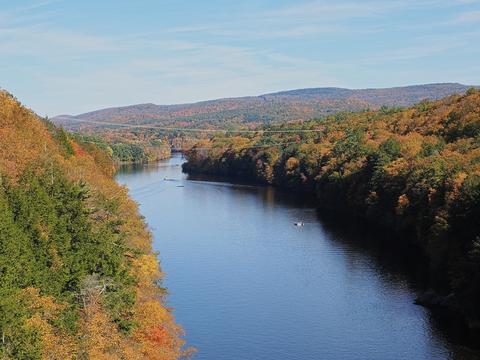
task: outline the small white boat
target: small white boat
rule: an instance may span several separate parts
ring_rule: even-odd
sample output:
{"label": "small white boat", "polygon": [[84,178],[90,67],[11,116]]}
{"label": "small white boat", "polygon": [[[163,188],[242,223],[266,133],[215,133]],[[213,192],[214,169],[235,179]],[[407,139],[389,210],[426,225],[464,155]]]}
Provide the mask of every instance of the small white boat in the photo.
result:
{"label": "small white boat", "polygon": [[298,227],[300,227],[304,226],[304,222],[302,221],[298,222],[294,222],[294,225]]}

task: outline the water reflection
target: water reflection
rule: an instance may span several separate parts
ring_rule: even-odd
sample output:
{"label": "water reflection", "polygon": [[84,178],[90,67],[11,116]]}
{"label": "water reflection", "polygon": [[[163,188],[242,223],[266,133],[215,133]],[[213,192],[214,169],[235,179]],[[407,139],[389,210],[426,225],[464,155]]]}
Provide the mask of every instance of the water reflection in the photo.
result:
{"label": "water reflection", "polygon": [[[124,167],[118,177],[119,181],[128,185],[154,232],[156,249],[160,251],[163,269],[168,274],[166,284],[170,291],[170,300],[179,321],[186,329],[189,343],[199,349],[196,359],[268,359],[477,359],[478,355],[467,349],[468,339],[462,326],[445,315],[432,312],[412,304],[417,292],[423,289],[425,282],[423,276],[425,263],[418,252],[402,242],[388,241],[391,234],[376,233],[345,218],[318,213],[310,200],[274,188],[231,183],[218,178],[184,175],[180,171],[181,157],[175,157],[168,161],[147,165]],[[303,228],[293,227],[293,221],[305,221]]]}

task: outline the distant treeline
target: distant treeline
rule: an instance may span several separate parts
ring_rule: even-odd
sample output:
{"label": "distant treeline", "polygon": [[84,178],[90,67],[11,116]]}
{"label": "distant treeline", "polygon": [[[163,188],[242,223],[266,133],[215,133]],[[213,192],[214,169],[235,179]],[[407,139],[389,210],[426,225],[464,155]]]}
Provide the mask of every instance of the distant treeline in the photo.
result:
{"label": "distant treeline", "polygon": [[95,135],[87,135],[78,133],[74,135],[77,140],[83,143],[92,143],[108,153],[116,162],[123,163],[142,163],[164,159],[170,156],[170,146],[166,141],[158,140],[143,141],[129,142],[125,140],[114,140],[108,141],[106,137]]}
{"label": "distant treeline", "polygon": [[314,193],[319,207],[347,212],[402,233],[402,240],[412,239],[423,249],[429,260],[431,285],[448,297],[448,304],[464,313],[472,326],[480,324],[480,91],[471,89],[464,95],[456,95],[434,102],[424,101],[408,109],[384,108],[379,110],[337,114],[318,120],[303,122],[293,122],[279,126],[267,127],[257,133],[239,136],[217,136],[200,142],[186,154],[188,162],[183,166],[186,172],[217,174],[270,184],[299,191]]}
{"label": "distant treeline", "polygon": [[[62,116],[55,119],[60,124],[64,125],[71,130],[87,130],[100,133],[107,129],[111,132],[125,133],[125,128],[113,128],[110,123],[128,125],[137,124],[158,127],[189,128],[231,129],[241,126],[248,126],[252,128],[266,124],[278,124],[297,119],[308,119],[321,117],[343,111],[358,111],[370,108],[377,109],[382,105],[395,106],[410,106],[424,99],[439,99],[452,94],[465,92],[469,86],[453,83],[429,84],[401,87],[378,89],[360,89],[356,90],[330,87],[322,88],[300,89],[256,96],[220,99],[189,104],[171,105],[140,104],[99,110],[75,116]],[[139,132],[139,127],[133,132]]]}

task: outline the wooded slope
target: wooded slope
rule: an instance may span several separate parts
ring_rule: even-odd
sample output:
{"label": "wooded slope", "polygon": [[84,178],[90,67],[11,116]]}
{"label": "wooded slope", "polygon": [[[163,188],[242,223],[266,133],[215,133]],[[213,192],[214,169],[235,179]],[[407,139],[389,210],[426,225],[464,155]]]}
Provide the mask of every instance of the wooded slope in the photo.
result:
{"label": "wooded slope", "polygon": [[383,108],[377,111],[366,111],[354,113],[342,113],[320,120],[297,122],[266,128],[256,133],[229,136],[221,135],[199,142],[187,155],[188,162],[184,166],[185,171],[224,175],[272,184],[300,191],[315,193],[319,207],[344,211],[402,233],[402,241],[414,241],[428,254],[431,285],[447,295],[450,304],[467,315],[472,326],[480,326],[480,90],[471,89],[464,95],[455,95],[436,102],[423,102],[405,110]]}
{"label": "wooded slope", "polygon": [[91,144],[81,144],[72,140],[65,132],[42,120],[6,92],[0,92],[0,359],[176,359],[189,352],[183,350],[182,329],[175,323],[170,311],[163,303],[165,292],[159,285],[162,277],[157,260],[151,249],[151,236],[138,212],[137,205],[129,198],[126,188],[120,186],[113,180],[114,166],[108,155]]}
{"label": "wooded slope", "polygon": [[[266,124],[276,124],[298,119],[307,120],[343,111],[355,111],[367,109],[377,109],[382,106],[397,107],[407,107],[425,99],[436,100],[452,94],[465,92],[469,86],[452,83],[442,83],[378,89],[315,88],[294,90],[256,96],[220,99],[189,104],[167,105],[143,104],[103,109],[74,116],[64,115],[53,118],[54,122],[59,124],[70,130],[99,131],[110,126],[106,123],[157,126],[213,128],[229,128],[239,126],[254,126]],[[116,128],[124,133],[127,129]]]}

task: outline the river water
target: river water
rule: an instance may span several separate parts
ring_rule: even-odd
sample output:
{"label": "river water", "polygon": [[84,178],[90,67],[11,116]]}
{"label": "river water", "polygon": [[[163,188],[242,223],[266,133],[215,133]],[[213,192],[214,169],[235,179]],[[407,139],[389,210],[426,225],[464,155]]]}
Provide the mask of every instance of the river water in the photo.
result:
{"label": "river water", "polygon": [[[188,344],[198,349],[194,360],[240,360],[421,359],[478,359],[477,355],[464,346],[467,337],[454,322],[412,303],[423,282],[415,266],[409,265],[414,249],[403,250],[390,246],[377,234],[370,234],[345,220],[339,222],[322,219],[313,206],[293,195],[271,188],[202,180],[182,174],[180,154],[170,159],[152,164],[124,167],[116,177],[119,182],[128,186],[154,235],[154,247],[159,253],[162,269],[166,274],[164,284],[169,290],[168,300],[177,320],[185,328]],[[294,226],[295,221],[305,221],[303,228]]]}

